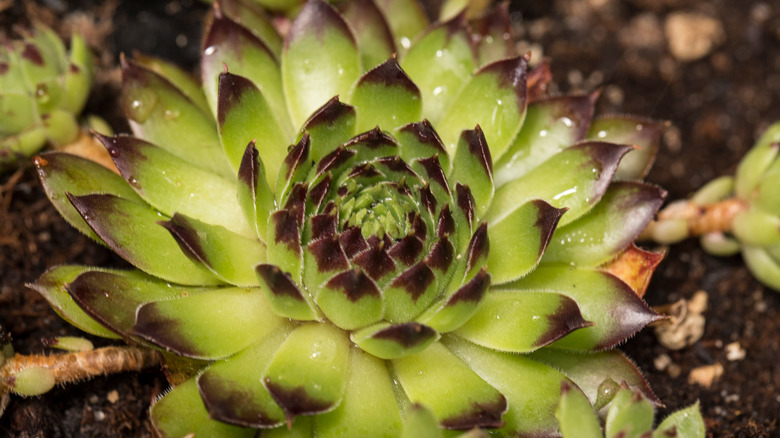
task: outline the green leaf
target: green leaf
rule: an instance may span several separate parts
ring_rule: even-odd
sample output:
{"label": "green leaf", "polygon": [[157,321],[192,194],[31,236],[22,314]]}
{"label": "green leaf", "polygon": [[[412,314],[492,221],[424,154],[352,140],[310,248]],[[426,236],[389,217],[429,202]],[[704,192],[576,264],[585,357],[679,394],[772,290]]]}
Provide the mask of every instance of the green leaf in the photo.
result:
{"label": "green leaf", "polygon": [[385,62],[364,74],[355,85],[350,96],[350,103],[356,107],[357,113],[357,128],[358,132],[366,131],[377,126],[386,131],[390,131],[396,128],[420,120],[422,113],[422,103],[420,91],[398,64],[395,58],[391,57]]}
{"label": "green leaf", "polygon": [[420,316],[416,319],[420,322],[429,326],[441,333],[446,333],[457,329],[469,320],[477,310],[490,284],[490,276],[487,272],[487,268],[483,267],[474,277],[450,294],[431,306]]}
{"label": "green leaf", "polygon": [[688,407],[674,412],[664,419],[653,434],[652,438],[663,438],[671,436],[677,436],[689,438],[704,438],[706,433],[704,422],[701,415],[698,400],[696,403]]}
{"label": "green leaf", "polygon": [[[421,91],[423,98],[423,116],[433,122],[436,126],[454,102],[462,88],[470,79],[476,65],[471,37],[466,27],[464,16],[459,16],[433,27],[420,38],[402,59],[401,65]],[[473,127],[474,123],[460,126],[461,129]]]}
{"label": "green leaf", "polygon": [[545,253],[558,223],[565,210],[553,207],[541,200],[533,200],[522,205],[499,222],[489,223],[488,234],[501,237],[492,239],[492,247],[487,260],[488,267],[493,277],[493,284],[498,285],[519,279],[535,268]]}
{"label": "green leaf", "polygon": [[780,182],[780,159],[776,159],[763,175],[757,191],[757,195],[755,199],[755,205],[767,212],[780,217],[780,191],[776,190]]}
{"label": "green leaf", "polygon": [[65,73],[64,83],[65,93],[65,99],[63,108],[72,113],[76,114],[80,113],[86,103],[91,88],[94,75],[93,54],[82,37],[75,33],[71,38],[69,64]]}
{"label": "green leaf", "polygon": [[561,227],[575,220],[587,212],[600,200],[610,183],[621,157],[629,150],[629,146],[620,146],[607,143],[587,142],[570,147],[557,154],[526,174],[498,188],[486,217],[488,222],[500,221],[518,207],[531,199],[542,199],[557,208],[569,208],[557,225]]}
{"label": "green leaf", "polygon": [[278,266],[266,264],[259,264],[255,268],[263,290],[271,307],[277,315],[301,321],[306,321],[320,319],[312,300],[308,294],[300,290],[290,274],[282,271]]}
{"label": "green leaf", "polygon": [[371,278],[359,269],[352,269],[340,273],[334,276],[324,284],[315,297],[316,303],[325,316],[336,326],[346,330],[353,330],[376,322],[381,319],[384,313],[384,301],[380,290]]}
{"label": "green leaf", "polygon": [[263,377],[263,383],[283,410],[289,426],[297,415],[313,415],[333,411],[342,401],[347,380],[350,350],[349,340],[343,331],[327,324],[314,323],[301,325],[288,337],[274,356]]}
{"label": "green leaf", "polygon": [[450,429],[468,429],[476,427],[496,428],[502,425],[502,417],[507,408],[507,400],[502,393],[480,377],[467,365],[441,344],[436,342],[421,353],[392,361],[392,367],[405,392],[413,403],[419,403],[431,409],[442,427]]}
{"label": "green leaf", "polygon": [[144,304],[138,307],[133,333],[134,334],[181,356],[210,360],[222,358],[232,355],[242,350],[286,322],[272,312],[262,292],[258,288],[250,289],[228,287],[212,290],[208,292],[175,299]]}
{"label": "green leaf", "polygon": [[423,262],[419,262],[407,269],[389,283],[384,293],[386,307],[385,312],[385,319],[392,322],[407,321],[416,316],[430,305],[437,295],[438,289],[438,279],[434,272]]}
{"label": "green leaf", "polygon": [[613,400],[607,415],[605,423],[605,436],[608,438],[640,438],[651,433],[652,429],[654,410],[653,406],[640,393],[636,393],[625,387],[618,392]]}
{"label": "green leaf", "polygon": [[86,332],[101,337],[115,339],[120,338],[117,334],[110,330],[83,311],[66,290],[66,284],[71,282],[82,273],[92,271],[96,268],[88,267],[67,265],[51,268],[33,283],[26,285],[45,298],[57,314],[69,323]]}
{"label": "green leaf", "polygon": [[442,338],[442,343],[483,379],[503,394],[506,398],[509,408],[503,417],[505,424],[497,433],[525,436],[552,436],[558,429],[554,413],[559,401],[561,383],[568,380],[565,376],[553,368],[527,358],[522,355],[498,352],[478,346],[455,336],[448,335]]}
{"label": "green leaf", "polygon": [[302,130],[310,135],[311,148],[310,157],[312,161],[318,162],[324,157],[332,152],[356,134],[356,113],[354,107],[341,102],[337,96],[330,100],[310,116],[303,126]]}
{"label": "green leaf", "polygon": [[497,188],[511,181],[521,177],[566,148],[576,143],[584,138],[594,111],[595,103],[598,93],[592,93],[588,95],[575,95],[546,98],[535,101],[528,105],[526,116],[520,131],[505,154],[496,160],[495,184]]}
{"label": "green leaf", "polygon": [[775,161],[780,151],[780,123],[776,123],[769,128],[753,148],[742,158],[736,172],[735,179],[735,191],[738,197],[745,199],[751,199],[755,196],[754,192],[764,177],[765,173]]}
{"label": "green leaf", "polygon": [[[190,379],[176,387],[152,405],[150,415],[153,428],[158,435],[165,438],[177,438],[189,435],[205,436],[217,438],[231,438],[252,437],[257,430],[241,428],[211,419],[201,399],[195,379]],[[186,413],[187,420],[182,422],[182,413]]]}
{"label": "green leaf", "polygon": [[371,69],[380,64],[397,52],[392,33],[388,23],[383,14],[372,0],[357,0],[353,1],[336,3],[335,5],[341,12],[355,34],[364,70]]}
{"label": "green leaf", "polygon": [[66,195],[68,193],[77,196],[100,193],[109,194],[139,203],[144,202],[127,183],[122,177],[91,160],[68,154],[56,152],[50,152],[41,155],[33,160],[42,186],[47,196],[59,213],[74,227],[96,241],[103,243],[69,201]]}
{"label": "green leaf", "polygon": [[527,79],[528,60],[521,56],[495,62],[482,68],[473,75],[450,107],[449,111],[436,126],[448,150],[453,151],[461,130],[465,127],[481,126],[494,160],[498,160],[507,150],[520,130],[525,116],[527,102],[526,77]]}
{"label": "green leaf", "polygon": [[428,27],[428,19],[421,5],[416,0],[376,0],[376,4],[383,13],[395,38],[396,49],[402,54],[407,51],[420,34]]}
{"label": "green leaf", "polygon": [[285,420],[284,414],[265,387],[260,378],[261,371],[270,364],[272,357],[293,329],[293,324],[286,322],[275,330],[264,336],[261,340],[235,355],[212,365],[196,379],[201,397],[211,418],[226,423],[244,427],[267,428],[281,426]]}
{"label": "green leaf", "polygon": [[165,60],[136,52],[133,56],[134,61],[139,65],[144,67],[156,73],[169,81],[190,100],[203,112],[208,114],[210,110],[209,106],[200,83],[188,73],[177,66]]}
{"label": "green leaf", "polygon": [[520,353],[527,353],[549,344],[575,330],[592,325],[583,319],[576,303],[571,299],[562,295],[541,292],[537,293],[520,291],[492,290],[486,295],[477,311],[455,334],[481,346],[501,351]]}
{"label": "green leaf", "polygon": [[305,5],[293,23],[287,35],[281,63],[283,83],[290,113],[295,126],[300,126],[312,113],[329,99],[337,95],[346,95],[361,72],[360,58],[354,36],[340,14],[327,4],[319,0],[312,0]]}
{"label": "green leaf", "polygon": [[274,207],[274,196],[266,176],[265,168],[254,142],[251,142],[246,148],[238,172],[237,199],[246,219],[250,226],[255,228],[256,234],[262,241],[267,241],[268,219]]}
{"label": "green leaf", "polygon": [[253,238],[255,234],[247,222],[235,197],[236,185],[234,181],[191,165],[162,148],[130,136],[107,137],[98,134],[98,138],[106,147],[120,172],[125,179],[146,202],[163,213],[170,216],[178,212],[210,224],[222,226],[238,234]]}
{"label": "green leaf", "polygon": [[780,243],[780,218],[767,212],[757,208],[740,211],[733,219],[732,231],[735,237],[743,244],[757,246],[771,246]]}
{"label": "green leaf", "polygon": [[767,249],[762,247],[752,246],[742,246],[742,255],[752,274],[762,282],[777,290],[780,290],[780,259],[772,253],[771,249]]}
{"label": "green leaf", "polygon": [[274,55],[276,59],[280,59],[282,47],[282,39],[274,27],[271,19],[263,9],[252,3],[245,2],[241,0],[220,0],[219,5],[219,11],[236,23],[242,23],[243,26],[264,43]]}
{"label": "green leaf", "polygon": [[588,399],[577,387],[571,385],[564,381],[561,388],[561,399],[556,412],[556,417],[558,420],[563,438],[603,438],[600,425],[596,413]]}
{"label": "green leaf", "polygon": [[647,175],[652,165],[660,145],[661,138],[668,123],[658,121],[650,119],[626,115],[615,115],[596,118],[591,125],[587,135],[589,139],[619,144],[633,145],[638,147],[628,152],[621,162],[615,175],[615,179],[630,180],[639,179]]}
{"label": "green leaf", "polygon": [[96,194],[80,196],[68,195],[70,201],[97,235],[117,254],[138,268],[152,275],[184,285],[213,285],[222,283],[213,274],[198,264],[192,262],[181,250],[173,237],[162,227],[157,222],[168,218],[147,205],[124,199],[113,195]]}
{"label": "green leaf", "polygon": [[233,169],[237,171],[248,144],[254,141],[263,163],[267,166],[266,178],[269,185],[276,182],[279,169],[287,154],[287,148],[290,142],[279,123],[273,109],[261,91],[247,78],[229,73],[221,73],[219,77],[218,103],[217,116],[220,139],[229,162]]}
{"label": "green leaf", "polygon": [[491,7],[489,11],[480,17],[469,21],[469,26],[474,34],[476,41],[476,52],[478,55],[480,66],[503,59],[508,58],[515,54],[516,49],[514,39],[512,35],[511,23],[509,15],[509,3],[501,2]]}
{"label": "green leaf", "polygon": [[436,418],[431,410],[420,404],[415,404],[407,411],[401,435],[400,438],[442,438],[442,431]]}
{"label": "green leaf", "polygon": [[454,158],[452,162],[452,170],[448,180],[453,183],[461,183],[470,189],[477,208],[477,217],[482,217],[489,207],[495,192],[493,184],[493,171],[491,153],[482,130],[478,124],[474,130],[465,130],[461,132],[454,154]]}
{"label": "green leaf", "polygon": [[552,345],[554,347],[578,351],[588,351],[608,349],[625,340],[646,325],[660,318],[624,283],[610,274],[586,269],[576,269],[569,266],[540,266],[533,272],[520,280],[501,286],[501,289],[513,289],[540,292],[553,292],[565,295],[576,301],[584,319],[593,322],[594,326],[575,331]]}
{"label": "green leaf", "polygon": [[634,241],[651,220],[662,203],[666,193],[658,187],[636,182],[615,182],[609,187],[599,203],[586,215],[567,225],[557,229],[542,259],[542,264],[557,263],[575,265],[579,267],[594,267],[613,259]]}
{"label": "green leaf", "polygon": [[401,127],[397,129],[394,135],[399,144],[399,154],[405,162],[410,163],[416,160],[427,158],[437,155],[439,159],[440,165],[443,169],[449,169],[449,157],[445,148],[441,140],[431,124],[427,119],[420,122],[416,122]]}
{"label": "green leaf", "polygon": [[159,223],[170,231],[184,253],[195,261],[204,265],[217,276],[226,282],[238,286],[258,286],[258,280],[253,268],[259,263],[265,261],[266,247],[260,241],[238,235],[220,226],[211,225],[177,213],[168,221]]}
{"label": "green leaf", "polygon": [[349,375],[343,399],[341,403],[334,411],[316,416],[315,421],[318,436],[349,437],[359,437],[372,436],[392,438],[399,436],[402,425],[402,420],[391,382],[392,378],[385,363],[358,348],[352,348]]}
{"label": "green leaf", "polygon": [[401,323],[396,325],[386,322],[381,322],[374,325],[352,332],[349,338],[363,350],[382,359],[393,359],[413,355],[423,351],[439,339],[439,334],[428,326],[414,322]]}
{"label": "green leaf", "polygon": [[230,175],[229,167],[222,150],[212,117],[198,108],[186,95],[166,79],[154,72],[134,62],[125,60],[122,66],[122,105],[133,133],[138,137],[163,148],[184,161],[224,176]]}

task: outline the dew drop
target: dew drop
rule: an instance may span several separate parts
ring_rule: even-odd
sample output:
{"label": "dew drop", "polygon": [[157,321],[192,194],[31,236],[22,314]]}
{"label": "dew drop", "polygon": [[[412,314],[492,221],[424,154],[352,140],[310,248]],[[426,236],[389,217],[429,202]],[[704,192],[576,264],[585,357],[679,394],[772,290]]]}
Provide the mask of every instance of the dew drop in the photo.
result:
{"label": "dew drop", "polygon": [[442,57],[443,55],[443,54],[442,50],[437,50],[436,53],[436,57]]}
{"label": "dew drop", "polygon": [[180,111],[176,109],[166,109],[164,113],[164,117],[169,120],[174,120],[178,118],[180,114]]}
{"label": "dew drop", "polygon": [[546,137],[548,135],[548,131],[546,130],[541,130],[539,134],[541,138],[542,137]]}
{"label": "dew drop", "polygon": [[442,93],[443,90],[441,86],[438,86],[433,89],[432,94],[435,96],[437,96]]}
{"label": "dew drop", "polygon": [[605,138],[607,135],[607,131],[603,130],[602,130],[597,133],[598,138]]}
{"label": "dew drop", "polygon": [[40,104],[44,104],[50,102],[50,96],[48,88],[46,84],[40,83],[36,85],[35,95],[36,99]]}
{"label": "dew drop", "polygon": [[407,37],[402,37],[400,41],[403,48],[405,49],[409,49],[411,45],[411,42],[409,38]]}
{"label": "dew drop", "polygon": [[644,128],[645,127],[641,124],[637,124],[635,128],[637,132],[638,131],[642,131]]}
{"label": "dew drop", "polygon": [[217,47],[215,46],[208,46],[204,51],[204,55],[208,55],[206,56],[212,55],[217,51]]}
{"label": "dew drop", "polygon": [[114,158],[118,157],[120,154],[119,149],[113,146],[112,146],[108,148],[109,155]]}
{"label": "dew drop", "polygon": [[567,117],[563,117],[559,120],[567,127],[572,127],[573,125],[573,123],[571,119]]}
{"label": "dew drop", "polygon": [[129,98],[130,103],[126,108],[127,117],[138,123],[144,123],[149,117],[153,111],[158,101],[158,97],[156,93],[148,89],[136,89],[131,91]]}
{"label": "dew drop", "polygon": [[138,186],[138,182],[136,178],[132,177],[130,177],[128,181],[131,186],[137,187]]}

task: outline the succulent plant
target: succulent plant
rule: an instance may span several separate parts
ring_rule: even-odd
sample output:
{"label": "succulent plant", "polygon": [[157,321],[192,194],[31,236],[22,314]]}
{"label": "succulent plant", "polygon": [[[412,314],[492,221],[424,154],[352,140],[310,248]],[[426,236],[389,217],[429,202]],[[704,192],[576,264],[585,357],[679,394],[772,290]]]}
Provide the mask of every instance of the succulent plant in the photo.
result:
{"label": "succulent plant", "polygon": [[151,407],[152,423],[161,436],[252,436],[261,428],[265,434],[339,435],[400,434],[429,412],[443,429],[492,429],[501,435],[555,436],[561,384],[581,389],[594,404],[604,379],[620,380],[655,403],[655,396],[632,362],[612,348],[658,317],[639,297],[659,257],[631,245],[661,204],[664,191],[637,181],[649,169],[663,124],[628,116],[593,117],[596,94],[548,97],[544,90],[551,77],[545,63],[531,70],[528,57],[515,55],[505,4],[470,22],[463,13],[432,26],[416,2],[395,0],[305,3],[283,38],[262,10],[240,0],[220,0],[206,23],[201,66],[202,86],[170,63],[143,56],[123,61],[123,102],[134,136],[100,136],[122,176],[89,161],[55,151],[34,158],[45,192],[66,220],[128,261],[136,269],[122,270],[77,266],[53,267],[33,285],[67,321],[90,333],[161,351],[172,389]]}
{"label": "succulent plant", "polygon": [[643,236],[664,243],[674,243],[689,237],[700,237],[702,247],[711,254],[725,256],[741,253],[749,269],[757,279],[776,290],[780,290],[780,196],[777,189],[780,185],[780,122],[768,128],[751,150],[741,161],[734,176],[723,176],[712,181],[701,188],[688,200],[673,202],[660,213],[657,221],[651,223]]}
{"label": "succulent plant", "polygon": [[69,54],[60,39],[52,30],[42,25],[37,25],[30,31],[20,30],[23,38],[19,40],[0,42],[0,170],[14,165],[21,158],[25,159],[37,152],[48,142],[59,145],[69,143],[79,136],[80,130],[76,118],[84,106],[90,90],[93,74],[92,55],[82,38],[75,33],[71,39]]}

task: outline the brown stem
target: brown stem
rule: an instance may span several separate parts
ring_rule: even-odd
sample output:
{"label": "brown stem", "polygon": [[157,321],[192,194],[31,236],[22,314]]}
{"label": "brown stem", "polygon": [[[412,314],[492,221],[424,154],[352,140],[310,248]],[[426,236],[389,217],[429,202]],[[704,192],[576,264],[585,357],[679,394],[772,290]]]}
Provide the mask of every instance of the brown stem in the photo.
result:
{"label": "brown stem", "polygon": [[0,383],[8,381],[21,371],[28,368],[48,368],[53,372],[56,384],[65,384],[101,375],[129,371],[138,371],[144,368],[160,365],[161,355],[152,349],[124,346],[111,346],[88,351],[63,354],[47,355],[23,355],[17,354],[5,362],[0,369]]}
{"label": "brown stem", "polygon": [[734,218],[740,212],[747,209],[749,205],[742,199],[730,198],[712,204],[700,205],[688,200],[674,202],[658,213],[658,218],[650,222],[638,239],[643,240],[652,240],[656,229],[666,221],[683,220],[687,223],[687,237],[696,237],[715,232],[727,232],[731,231]]}

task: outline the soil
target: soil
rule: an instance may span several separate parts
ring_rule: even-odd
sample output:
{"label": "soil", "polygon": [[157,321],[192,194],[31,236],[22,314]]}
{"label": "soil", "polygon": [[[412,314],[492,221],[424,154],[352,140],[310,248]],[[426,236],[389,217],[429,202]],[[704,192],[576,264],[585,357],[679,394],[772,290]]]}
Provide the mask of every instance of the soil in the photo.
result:
{"label": "soil", "polygon": [[[664,187],[672,200],[686,197],[705,182],[717,176],[731,173],[757,137],[770,123],[780,119],[780,5],[773,1],[721,0],[558,0],[513,2],[513,16],[522,46],[551,59],[556,93],[601,88],[600,112],[627,112],[671,121],[654,167],[646,179]],[[659,417],[699,400],[711,437],[780,437],[780,294],[754,281],[739,257],[717,258],[705,254],[694,240],[670,248],[645,296],[650,306],[664,305],[706,290],[709,300],[703,337],[691,346],[673,352],[659,343],[650,327],[625,344],[623,350],[638,363],[666,408],[659,409]],[[29,164],[17,171],[0,175],[0,325],[12,333],[14,349],[22,353],[51,352],[40,343],[42,337],[83,334],[60,320],[41,297],[24,287],[51,266],[68,263],[124,267],[124,262],[70,228],[49,204]],[[173,60],[192,70],[197,62],[200,22],[207,6],[190,0],[103,2],[84,0],[43,0],[36,2],[0,0],[0,32],[9,33],[12,25],[28,23],[31,17],[47,22],[63,33],[73,26],[87,32],[101,59],[102,72],[86,111],[105,116],[118,132],[128,131],[115,104],[118,53],[144,52]],[[36,437],[117,436],[150,436],[145,414],[151,401],[167,387],[161,372],[151,371],[98,378],[32,398],[14,397],[0,422],[0,436]],[[724,372],[707,387],[687,381],[692,369],[719,364]],[[744,360],[728,360],[726,346],[737,341],[745,353]],[[666,354],[672,365],[660,370],[655,365]],[[91,338],[97,347],[107,344],[99,339]]]}

